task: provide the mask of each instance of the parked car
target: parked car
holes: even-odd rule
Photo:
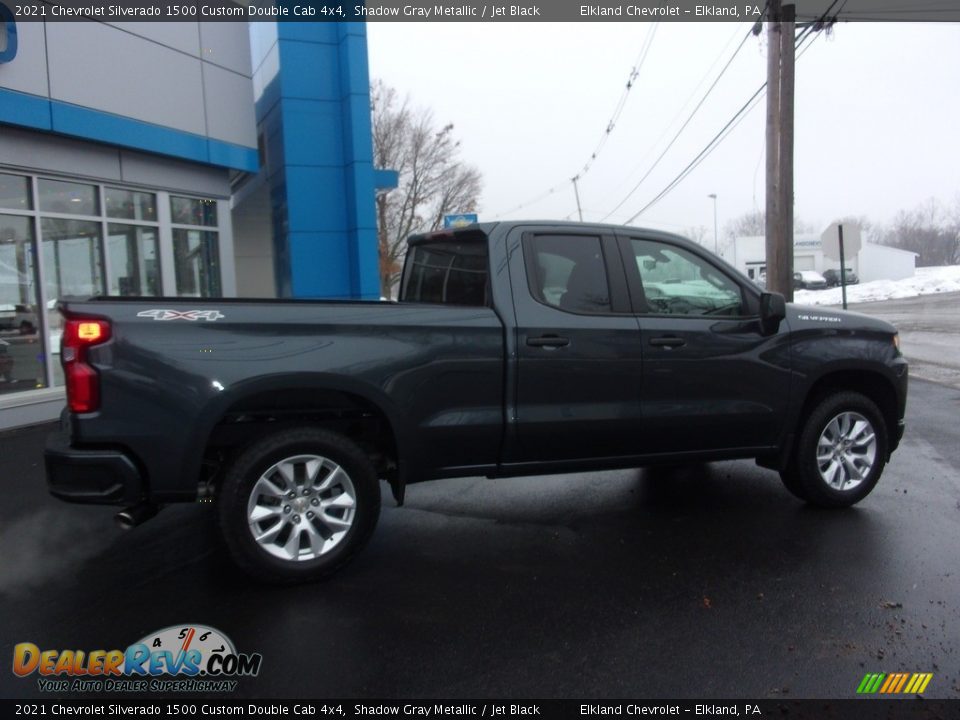
[[[822,290],[827,288],[827,282],[822,275],[815,271],[809,270],[803,270],[805,271],[795,272],[793,278],[793,285],[794,289]]]
[[[415,236],[410,239],[397,302],[108,297],[61,301],[66,408],[45,452],[48,489],[67,501],[121,505],[117,521],[126,528],[147,520],[165,503],[215,501],[222,534],[236,563],[257,579],[291,583],[330,575],[357,553],[369,539],[379,518],[382,479],[401,505],[408,483],[463,476],[504,477],[746,458],[779,472],[786,489],[805,502],[828,507],[850,507],[870,494],[903,434],[908,375],[895,328],[885,321],[851,312],[786,304],[781,294],[760,291],[745,275],[696,244],[672,234],[629,227],[550,222],[501,222]]]
[[[37,324],[36,314],[33,307],[23,304],[5,304],[0,306],[0,329],[11,330],[18,330],[22,334],[31,334],[36,332]]]
[[[841,285],[840,268],[832,268],[824,271],[823,276],[827,283],[828,287],[835,287]],[[844,281],[846,285],[854,285],[859,283],[859,279],[855,272],[849,268],[845,268],[843,274]]]
[[[16,308],[15,304],[0,304],[0,330],[9,330],[15,328]]]

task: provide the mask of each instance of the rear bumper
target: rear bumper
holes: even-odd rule
[[[70,447],[68,433],[61,431],[49,436],[44,453],[48,490],[54,497],[70,502],[92,504],[120,505],[133,504],[145,498],[146,485],[140,471],[130,457],[121,451],[112,449],[81,449]]]

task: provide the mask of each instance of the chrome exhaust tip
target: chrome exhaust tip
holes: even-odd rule
[[[115,515],[115,521],[120,528],[124,530],[128,530],[148,520],[156,515],[158,510],[155,506],[148,503],[144,503],[126,509],[119,512]]]

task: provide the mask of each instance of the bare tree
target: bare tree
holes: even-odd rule
[[[438,127],[430,110],[412,107],[408,98],[399,99],[395,90],[376,79],[371,86],[372,120],[375,167],[397,170],[399,174],[399,184],[395,190],[378,194],[376,202],[382,295],[391,297],[399,279],[408,236],[415,233],[433,231],[441,228],[444,215],[475,211],[482,185],[481,172],[459,159],[459,142],[453,135],[453,123]]]
[[[700,245],[705,245],[705,241],[708,231],[706,226],[701,225],[699,226],[691,226],[682,231],[681,235]]]
[[[918,253],[917,266],[935,266],[956,264],[960,263],[960,198],[958,198],[953,209],[949,210],[940,202],[932,198],[910,211],[901,210],[895,215],[891,224],[878,232],[880,243]]]

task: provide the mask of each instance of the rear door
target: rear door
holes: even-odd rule
[[[765,337],[760,326],[758,296],[747,284],[707,253],[694,250],[667,237],[625,234],[618,239],[638,323],[644,356],[642,451],[649,454],[767,447],[777,444],[789,396],[789,358],[784,332]]]
[[[512,409],[514,437],[508,438],[505,463],[542,462],[636,455],[640,428],[641,348],[637,322],[632,312],[615,237],[608,231],[565,227],[514,227],[507,241],[516,326],[517,381]]]

